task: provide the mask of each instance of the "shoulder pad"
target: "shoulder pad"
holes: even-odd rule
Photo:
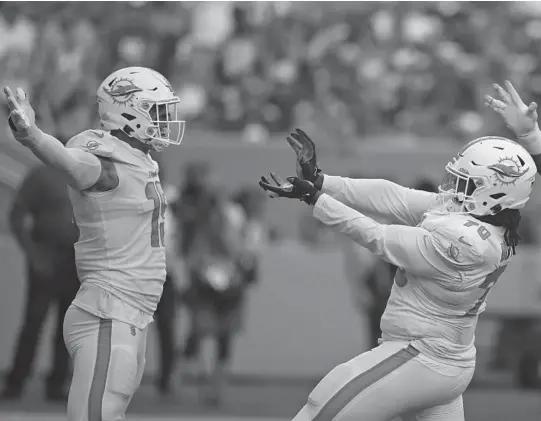
[[[81,149],[94,155],[105,157],[112,157],[115,148],[108,138],[108,134],[100,130],[88,130],[72,137],[67,143],[65,147]]]
[[[480,229],[486,229],[482,223],[475,225],[468,225],[469,218],[462,216],[447,216],[426,221],[423,225],[424,228],[431,232],[434,247],[440,256],[453,266],[464,267],[476,265],[484,260],[484,256],[491,244],[477,231]]]

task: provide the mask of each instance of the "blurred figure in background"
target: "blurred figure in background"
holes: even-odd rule
[[[175,258],[177,263],[187,263],[196,239],[207,220],[214,194],[210,186],[210,178],[211,174],[210,167],[204,162],[192,162],[184,168],[181,177],[182,183],[179,189],[177,200],[169,202],[168,209],[174,221],[176,237]],[[175,281],[179,281],[181,277],[186,279],[185,286],[180,288],[180,301],[187,307],[190,318],[186,339],[179,356],[182,360],[181,367],[182,378],[185,378],[197,366],[196,361],[199,356],[199,338],[193,320],[192,308],[189,301],[191,296],[194,272],[190,270],[188,265],[184,264],[184,271],[178,269]],[[176,269],[181,265],[176,264]]]
[[[205,373],[208,381],[202,397],[207,404],[216,405],[221,403],[235,335],[239,332],[242,326],[243,306],[246,287],[257,279],[258,252],[260,241],[259,205],[255,196],[250,191],[242,191],[235,197],[236,202],[227,198],[219,193],[213,194],[205,214],[200,213],[197,233],[188,253],[186,262],[190,275],[190,284],[185,295],[185,301],[191,313],[191,325],[184,352],[185,359],[193,360],[199,357],[205,357],[203,346],[213,344],[215,351],[210,361],[199,358],[200,373]]]
[[[239,261],[243,285],[247,286],[258,281],[259,277],[259,261],[262,247],[269,235],[263,219],[264,209],[266,201],[266,197],[259,189],[246,187],[239,190],[237,194],[233,196],[233,203],[239,205],[243,213],[238,221],[237,229],[240,230],[241,242]]]
[[[210,168],[205,162],[193,162],[186,167],[182,176],[183,183],[180,189],[180,195],[177,201],[169,205],[175,220],[177,231],[177,255],[184,263],[188,260],[196,239],[207,221],[215,194],[210,187]],[[184,360],[183,369],[189,368],[198,356],[199,342],[193,324],[191,322],[182,354]],[[193,273],[187,265],[184,277],[188,278],[187,286],[181,293],[181,300],[184,301],[190,295]]]
[[[231,298],[228,294],[239,282],[240,278],[235,259],[236,251],[240,245],[233,229],[224,198],[215,193],[204,213],[199,214],[198,227],[186,259],[187,269],[190,274],[190,283],[185,294],[185,301],[190,313],[190,327],[184,350],[184,357],[188,360],[198,363],[199,375],[205,377],[210,373],[210,384],[202,397],[208,404],[217,404],[220,399],[220,392],[224,377],[223,362],[228,359],[229,344],[228,333],[232,324],[236,322],[230,311]],[[209,363],[202,359],[202,342],[209,338],[217,350],[210,364],[213,368],[207,369]]]
[[[41,165],[30,171],[17,193],[10,214],[10,221],[12,232],[25,255],[27,276],[26,303],[23,325],[18,338],[10,371],[7,376],[1,396],[5,399],[17,399],[21,397],[26,381],[30,375],[41,330],[50,306],[55,303],[57,307],[55,334],[53,338],[53,355],[52,368],[46,382],[46,397],[50,400],[63,400],[67,398],[65,391],[66,381],[69,374],[69,357],[63,340],[63,322],[65,313],[75,296],[79,286],[75,265],[73,244],[77,241],[79,234],[77,227],[73,220],[73,213],[64,178],[54,170]]]
[[[181,235],[178,236],[178,251],[182,257],[187,255],[193,242],[200,224],[200,215],[207,214],[212,198],[212,194],[209,187],[211,174],[209,166],[203,162],[194,162],[186,166],[182,179],[184,180],[180,192],[179,200],[170,206],[177,222],[179,231]]]
[[[158,377],[156,385],[159,393],[163,396],[169,395],[171,391],[171,378],[174,370],[175,356],[176,318],[177,313],[176,308],[175,286],[184,275],[179,273],[178,264],[177,241],[177,225],[171,208],[174,208],[178,197],[178,191],[173,185],[165,185],[164,192],[168,205],[165,212],[165,240],[167,269],[163,292],[157,307],[155,319],[157,328],[160,353],[160,364]]]

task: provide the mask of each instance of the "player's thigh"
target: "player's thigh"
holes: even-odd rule
[[[378,379],[367,386],[368,380],[354,391],[355,396],[334,419],[338,421],[361,419],[368,421],[387,421],[403,414],[416,413],[420,416],[428,416],[432,413],[425,408],[430,408],[434,414],[448,413],[452,420],[462,413],[461,400],[456,401],[462,394],[470,382],[473,375],[474,369],[457,367],[439,363],[429,360],[413,348],[409,347],[404,350],[402,357],[399,352],[385,362],[391,364],[391,369],[381,376],[373,375]],[[406,353],[411,353],[408,361],[400,365],[399,359],[407,358]],[[415,357],[410,357],[417,353]]]
[[[365,381],[374,374],[381,375],[379,367],[384,366],[385,371],[390,368],[385,362],[407,347],[407,342],[385,342],[379,346],[358,356],[347,362],[337,366],[326,375],[316,386],[310,394],[306,405],[295,418],[294,421],[307,421],[311,420],[332,421],[345,405],[357,395],[350,386],[359,383],[361,377]]]
[[[74,361],[74,370],[68,403],[68,421],[95,421],[123,420],[130,400],[139,386],[142,376],[144,364],[144,354],[141,349],[146,345],[146,330],[140,330],[127,324],[113,320],[101,319],[83,311],[72,307],[67,311],[64,327],[66,342]]]
[[[147,329],[142,330],[128,324],[114,320],[111,324],[111,337],[109,349],[109,356],[108,368],[105,382],[100,389],[102,396],[102,421],[116,420],[123,419],[129,403],[140,385],[144,369]]]
[[[418,361],[419,352],[405,343],[395,342],[387,342],[372,350],[359,356],[348,362],[339,366],[329,373],[311,394],[306,405],[297,416],[297,420],[338,421],[360,420],[369,421],[386,421],[406,412],[416,411],[448,401],[460,394],[469,382],[472,370],[464,374],[462,369],[457,369],[461,375],[445,376],[430,369]]]
[[[66,312],[64,320],[64,340],[69,353],[73,360],[73,374],[69,393],[67,413],[69,421],[82,421],[93,420],[90,406],[91,395],[95,382],[94,378],[97,370],[97,363],[102,364],[103,357],[101,349],[104,334],[101,319],[72,305]]]

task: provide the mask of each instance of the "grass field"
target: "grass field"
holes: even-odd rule
[[[191,386],[180,395],[166,400],[158,398],[151,385],[142,387],[132,402],[127,420],[140,421],[226,421],[242,420],[247,421],[286,421],[291,419],[303,404],[310,389],[310,385],[233,385],[228,388],[222,408],[211,410],[205,408],[200,405],[197,398],[197,390]],[[473,389],[465,394],[466,421],[541,421],[541,392],[526,392],[510,389]],[[42,401],[39,389],[33,388],[20,403],[0,404],[0,421],[57,421],[65,419],[64,407],[60,405],[49,405]]]

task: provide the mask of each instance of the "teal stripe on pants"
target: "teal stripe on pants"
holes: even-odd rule
[[[419,355],[419,351],[411,346],[405,348],[390,356],[373,367],[354,378],[343,387],[325,404],[318,414],[314,417],[312,421],[331,421],[358,395],[364,390],[403,365],[412,359]]]
[[[112,320],[104,319],[100,319],[97,346],[97,351],[93,377],[89,396],[88,407],[88,421],[102,421],[102,412],[103,398],[105,391],[106,383],[111,352]]]

